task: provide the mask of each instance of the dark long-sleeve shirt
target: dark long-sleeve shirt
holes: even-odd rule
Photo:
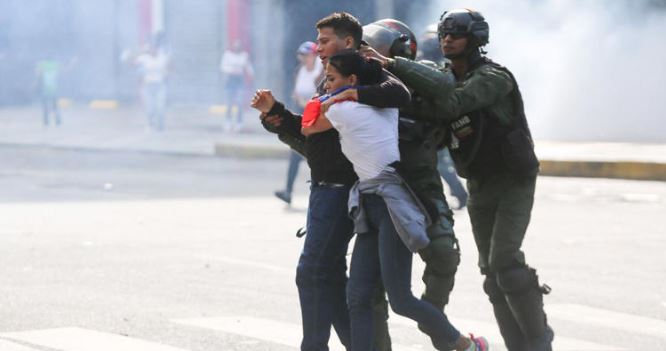
[[[306,138],[301,133],[301,116],[294,114],[285,108],[282,103],[276,102],[268,115],[279,115],[282,119],[281,125],[276,128],[266,128],[278,133],[279,139],[287,144],[295,150],[305,155],[311,170],[311,180],[317,183],[321,182],[343,184],[351,184],[356,181],[357,177],[350,162],[344,155],[341,150],[338,133],[334,128],[321,133],[313,134]],[[385,71],[379,84],[370,86],[358,86],[358,102],[376,107],[385,108],[391,107],[398,108],[405,106],[410,100],[410,94],[405,85],[392,75]],[[323,84],[319,85],[319,91],[323,94]]]

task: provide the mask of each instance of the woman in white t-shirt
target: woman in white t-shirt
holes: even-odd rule
[[[320,114],[313,122],[305,116],[302,131],[306,136],[333,128],[339,132],[342,151],[351,162],[359,178],[350,195],[350,211],[355,220],[357,236],[351,262],[350,279],[347,288],[347,298],[351,322],[353,350],[372,350],[372,296],[381,278],[394,312],[417,321],[421,329],[430,336],[435,347],[442,350],[476,350],[476,345],[452,326],[443,312],[432,305],[415,297],[411,291],[412,252],[425,248],[429,242],[425,230],[429,219],[416,198],[392,166],[400,157],[398,146],[398,110],[393,108],[381,109],[351,101],[337,101],[325,96],[314,102],[321,105]],[[382,74],[381,67],[374,62],[368,62],[355,51],[346,50],[329,58],[326,70],[326,92],[333,95],[346,87],[375,84]]]
[[[378,108],[352,101],[344,101],[333,103],[333,97],[321,104],[321,114],[312,126],[303,126],[302,133],[307,136],[311,134],[334,128],[339,132],[342,151],[352,163],[355,171],[361,180],[369,179],[377,176],[387,165],[400,160],[398,145],[398,108]],[[369,85],[376,83],[381,76],[381,67],[368,63],[355,52],[347,54],[338,54],[335,60],[326,67],[325,88],[329,94],[346,86]],[[346,67],[350,66],[349,70],[355,71],[363,69],[363,83],[357,74],[352,73],[346,78],[335,65]]]

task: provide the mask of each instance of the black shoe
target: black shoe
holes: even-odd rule
[[[285,191],[275,191],[274,194],[275,196],[283,201],[288,204],[291,204],[291,195]]]

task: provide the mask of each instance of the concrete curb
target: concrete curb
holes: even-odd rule
[[[666,164],[662,163],[619,161],[574,161],[552,160],[540,160],[540,175],[548,176],[571,177],[607,178],[641,180],[662,181],[666,181]],[[288,154],[288,149],[278,146],[239,145],[235,144],[215,144],[215,156],[247,158],[286,158]]]
[[[666,181],[666,163],[631,161],[581,161],[547,160],[541,159],[540,175],[548,176],[569,177],[606,178],[659,181]],[[1,146],[39,148],[46,148],[60,150],[91,152],[126,153],[159,154],[167,156],[184,157],[227,157],[253,159],[286,159],[289,154],[289,149],[279,144],[246,143],[242,144],[236,143],[216,143],[212,154],[206,154],[193,152],[169,150],[159,150],[139,147],[129,148],[120,148],[98,147],[66,145],[56,145],[45,143],[33,144],[11,143],[0,143]]]
[[[219,143],[214,145],[214,153],[216,156],[227,157],[248,158],[265,159],[269,158],[282,159],[288,157],[289,153],[289,149],[287,147],[262,145],[243,145]]]
[[[209,158],[217,156],[210,153],[201,153],[184,151],[166,150],[159,150],[144,148],[123,148],[101,147],[87,146],[65,145],[57,145],[45,143],[33,143],[29,144],[21,143],[10,143],[0,142],[0,147],[13,147],[33,149],[44,149],[64,151],[70,151],[88,153],[128,154],[134,154],[157,155],[172,157],[192,157]]]
[[[616,161],[569,161],[541,160],[541,175],[553,176],[574,177],[609,178],[662,181],[666,181],[666,164],[662,163],[640,162]]]

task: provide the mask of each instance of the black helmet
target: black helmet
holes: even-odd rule
[[[444,12],[440,18],[440,21],[438,25],[438,34],[439,38],[443,38],[446,34],[461,35],[467,35],[474,38],[474,45],[478,47],[486,45],[489,41],[489,26],[480,12],[469,9],[456,9],[454,10]]]
[[[439,38],[438,36],[437,23],[432,24],[427,26],[424,32],[419,39],[419,50],[418,59],[423,60],[428,60],[436,63],[440,63],[444,58],[443,54],[441,50]]]
[[[417,45],[416,37],[406,24],[400,21],[393,19],[383,19],[363,26],[363,41],[383,55],[389,57],[394,57],[399,56],[413,59],[416,57]]]

